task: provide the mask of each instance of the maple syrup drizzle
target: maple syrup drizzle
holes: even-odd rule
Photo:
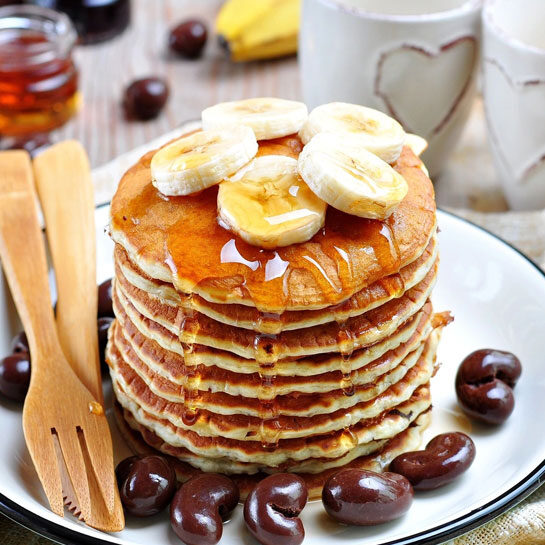
[[[199,408],[196,406],[200,398],[199,387],[201,379],[200,373],[194,369],[189,370],[191,371],[187,371],[185,376],[186,384],[184,395],[184,405],[182,413],[182,421],[187,426],[192,426],[197,422],[200,412]]]
[[[220,252],[220,259],[221,263],[239,263],[248,267],[250,270],[255,271],[261,266],[260,262],[258,260],[250,261],[244,258],[241,254],[237,248],[236,244],[236,240],[234,238],[225,243]]]
[[[272,418],[270,419],[262,419],[260,426],[260,434],[261,445],[263,449],[270,450],[275,450],[278,446],[282,430],[279,420],[276,418]]]
[[[267,366],[261,366],[259,374],[261,383],[261,387],[259,393],[262,415],[260,424],[259,437],[263,448],[268,449],[276,448],[278,444],[282,430],[278,418],[275,382],[276,384],[276,376],[274,373],[274,364]]]
[[[199,386],[201,381],[201,377],[195,356],[194,349],[196,338],[200,328],[196,311],[189,309],[180,309],[178,311],[177,321],[180,333],[179,338],[184,360],[184,379],[181,390],[181,396],[183,399],[182,421],[187,426],[192,426],[197,422],[200,412],[197,406],[201,397]],[[188,306],[192,305],[193,295],[188,297]]]
[[[282,315],[277,313],[260,312],[256,322],[257,330],[261,332],[265,332],[277,334],[281,332],[283,322],[282,319]]]
[[[289,261],[284,261],[275,250],[273,258],[268,260],[265,265],[265,282],[271,281],[277,278],[282,278],[284,275],[289,265]]]
[[[384,289],[385,289],[389,296],[396,298],[400,297],[405,293],[406,289],[405,283],[403,279],[401,274],[398,273],[393,275],[388,276],[380,280],[380,283]]]
[[[99,403],[95,401],[91,401],[90,403],[89,401],[89,412],[92,414],[98,415],[99,416],[104,414],[104,410],[102,405]]]
[[[422,197],[427,188],[417,188],[422,193],[408,197],[385,222],[350,216],[329,206],[324,227],[307,243],[269,250],[252,246],[225,229],[217,220],[217,187],[212,187],[195,195],[165,198],[152,186],[149,168],[152,151],[122,179],[119,192],[112,204],[112,224],[115,231],[121,231],[135,253],[146,260],[164,262],[172,273],[174,283],[180,292],[210,293],[217,302],[243,299],[262,312],[274,312],[280,314],[290,308],[305,306],[305,295],[300,286],[307,286],[309,299],[325,307],[341,303],[347,295],[387,275],[397,273],[407,258],[405,244],[402,252],[395,237],[407,221],[419,221],[422,226],[418,234],[423,245],[435,225],[433,206]],[[280,154],[296,157],[302,145],[297,137],[292,136],[260,143],[259,155]],[[412,218],[418,209],[418,217]]]
[[[341,441],[350,445],[349,448],[352,449],[359,445],[359,441],[357,435],[354,433],[350,427],[347,427],[343,430],[341,438],[342,437]]]
[[[339,325],[339,330],[337,334],[337,341],[340,347],[341,361],[340,369],[342,374],[342,378],[340,382],[340,386],[345,396],[352,396],[355,392],[355,388],[352,379],[352,356],[356,346],[357,338],[352,330],[347,326],[346,322],[341,322]]]
[[[277,334],[255,333],[253,345],[254,359],[262,366],[272,366],[277,362],[279,357],[278,354],[279,336]]]

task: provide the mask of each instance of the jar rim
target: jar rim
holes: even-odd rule
[[[69,55],[77,39],[77,33],[69,17],[65,14],[42,6],[30,5],[11,5],[0,8],[0,63],[4,66],[32,65],[45,63],[60,57],[65,58]],[[17,37],[17,33],[24,33],[44,36],[44,41],[25,43],[23,48],[20,43],[9,43],[10,38]],[[6,43],[2,43],[2,33],[8,34],[11,29],[12,32]]]

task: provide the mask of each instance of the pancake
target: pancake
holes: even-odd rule
[[[138,452],[157,450],[173,458],[181,480],[202,470],[233,475],[243,495],[264,475],[286,470],[302,475],[314,496],[318,495],[325,479],[339,467],[360,467],[382,471],[396,454],[418,447],[423,430],[429,422],[431,405],[430,380],[436,371],[436,351],[442,329],[451,319],[447,313],[434,314],[430,300],[439,267],[434,192],[420,160],[406,147],[393,167],[406,179],[409,193],[385,221],[353,217],[328,206],[324,227],[307,242],[269,250],[249,245],[217,222],[217,186],[186,197],[165,197],[151,185],[150,162],[154,152],[148,153],[124,175],[111,205],[110,233],[114,241],[113,307],[116,319],[110,328],[106,353],[122,431]],[[303,145],[294,135],[260,143],[258,155],[277,154],[297,158]]]
[[[156,454],[158,450],[170,457],[170,462],[175,469],[179,482],[183,483],[193,476],[200,474],[201,470],[179,459],[180,451],[164,442],[150,430],[137,423],[129,412],[125,411],[116,405],[115,410],[116,422],[125,440],[135,454],[142,455]],[[374,454],[357,458],[348,463],[343,467],[365,469],[380,472],[387,468],[390,462],[401,453],[417,449],[421,442],[421,438],[431,419],[430,410],[420,414],[416,420],[412,422],[408,428],[383,444]],[[298,473],[304,480],[308,488],[310,501],[320,499],[323,485],[327,478],[338,469],[336,467],[316,473]],[[243,502],[249,493],[259,481],[265,477],[266,473],[257,473],[253,474],[243,473],[228,475],[233,479],[240,491],[240,498]]]
[[[200,380],[194,382],[196,389],[213,393],[221,392],[231,395],[237,395],[267,399],[296,392],[314,394],[336,389],[341,381],[349,379],[354,386],[370,383],[396,367],[408,354],[416,349],[428,336],[431,330],[431,304],[427,303],[415,319],[416,327],[411,327],[412,334],[403,342],[394,346],[390,350],[380,351],[377,345],[355,352],[352,357],[352,369],[348,376],[342,373],[338,364],[341,358],[337,357],[332,370],[327,366],[322,366],[323,372],[307,376],[296,374],[279,376],[275,367],[275,376],[265,375],[258,365],[254,373],[243,373],[218,367],[211,362],[207,365],[201,364],[187,368],[183,357],[177,353],[167,350],[152,339],[148,338],[139,331],[123,312],[118,313],[118,319],[112,327],[111,331],[114,336],[113,344],[117,349],[123,351],[125,359],[132,357],[133,361],[139,360],[133,366],[138,373],[138,367],[145,368],[150,382],[166,379],[174,390],[175,398],[170,398],[167,391],[163,392],[162,396],[173,401],[179,398],[179,387],[187,387],[188,378],[198,374]],[[294,374],[303,365],[312,365],[318,367],[316,360],[322,360],[324,356],[312,356],[304,360],[293,361]],[[248,360],[238,362],[240,366],[248,364]],[[224,352],[221,357],[225,357],[229,353]],[[153,391],[154,384],[148,384]],[[391,341],[390,337],[383,344]],[[355,364],[362,361],[363,365]]]
[[[180,459],[204,470],[231,473],[288,470],[298,471],[299,462],[304,463],[307,472],[317,472],[323,470],[326,459],[330,467],[342,465],[351,459],[370,453],[381,447],[380,441],[390,439],[408,427],[417,416],[431,406],[429,388],[425,385],[418,388],[409,399],[392,409],[384,411],[374,418],[364,420],[349,428],[327,434],[308,437],[278,440],[277,442],[243,441],[219,436],[211,437],[200,436],[196,432],[176,427],[169,420],[152,415],[129,398],[118,383],[114,383],[114,389],[117,398],[122,407],[131,413],[132,417],[144,427],[151,430],[167,444],[180,449]]]
[[[437,257],[437,241],[435,235],[430,241],[424,252],[412,263],[403,268],[396,274],[381,279],[358,292],[343,302],[328,308],[315,310],[287,311],[280,314],[258,312],[257,308],[236,304],[220,304],[207,301],[198,295],[190,296],[178,292],[168,283],[152,279],[131,262],[126,252],[120,245],[116,245],[114,255],[116,278],[127,288],[127,282],[143,291],[152,299],[157,299],[164,304],[190,311],[194,310],[222,323],[267,334],[277,334],[282,331],[298,329],[332,321],[343,322],[349,318],[371,310],[402,294],[423,280],[434,264]]]
[[[263,419],[269,419],[272,426],[282,428],[280,436],[304,436],[342,428],[369,416],[406,398],[419,385],[429,380],[433,371],[434,345],[421,358],[424,348],[424,343],[405,358],[396,368],[372,383],[354,387],[348,396],[340,387],[341,382],[336,384],[336,389],[318,396],[309,394],[299,395],[276,396],[270,405],[258,399],[219,393],[182,389],[161,378],[151,379],[145,366],[135,362],[136,358],[127,363],[127,356],[112,345],[108,355],[114,381],[118,382],[129,396],[155,415],[168,417],[178,426],[196,431],[202,435],[225,435],[244,440],[250,439],[263,429]],[[189,397],[192,410],[190,422],[186,425],[187,413],[184,401]],[[438,336],[433,335],[432,345],[437,344]]]
[[[422,281],[401,296],[361,315],[350,318],[343,323],[331,322],[294,331],[285,331],[275,336],[260,334],[220,323],[198,312],[194,312],[188,315],[181,310],[152,299],[143,291],[116,278],[113,291],[114,307],[121,307],[132,318],[136,310],[155,324],[161,325],[179,338],[181,343],[202,345],[229,351],[248,359],[254,359],[263,365],[276,363],[279,359],[334,352],[350,354],[357,349],[374,344],[393,334],[399,326],[421,309],[430,295],[436,280],[438,266],[436,263]]]
[[[431,305],[426,305],[398,327],[394,333],[378,342],[361,349],[354,350],[349,359],[340,353],[315,354],[311,357],[281,359],[274,363],[274,368],[270,369],[254,359],[247,359],[228,351],[197,344],[183,346],[180,342],[178,336],[156,322],[145,317],[129,304],[125,308],[114,301],[114,310],[120,322],[126,324],[125,328],[133,335],[135,328],[142,336],[141,341],[149,340],[155,342],[160,347],[170,352],[169,360],[160,359],[160,366],[168,371],[173,376],[178,375],[185,376],[185,368],[200,365],[213,366],[240,374],[248,374],[253,373],[264,374],[272,370],[276,376],[298,376],[305,377],[332,371],[341,371],[344,375],[349,364],[351,370],[359,369],[390,350],[407,341],[415,331],[420,319],[423,315],[429,318],[431,311]],[[174,353],[180,357],[175,359]]]
[[[324,227],[310,241],[272,250],[265,250],[249,245],[219,225],[217,221],[217,186],[186,197],[165,197],[151,184],[150,163],[155,152],[149,152],[123,176],[111,205],[110,231],[113,240],[124,248],[132,262],[152,278],[173,284],[179,292],[198,295],[206,300],[217,303],[237,303],[255,307],[263,312],[318,309],[341,303],[362,289],[414,262],[424,251],[434,233],[436,224],[434,191],[431,182],[421,169],[421,160],[406,146],[394,167],[408,182],[408,194],[385,222],[348,215],[329,206]],[[278,154],[296,157],[302,148],[298,137],[292,136],[275,140],[259,142],[259,154]]]

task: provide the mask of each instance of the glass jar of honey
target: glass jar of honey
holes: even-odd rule
[[[77,111],[80,100],[78,90],[78,74],[72,58],[72,51],[77,38],[77,34],[69,18],[64,14],[37,6],[13,5],[0,8],[0,137],[24,135],[47,132],[62,125]]]

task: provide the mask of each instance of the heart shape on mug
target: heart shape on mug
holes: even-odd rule
[[[502,64],[491,58],[484,58],[487,69],[486,85],[494,89],[494,93],[487,93],[485,108],[491,141],[501,161],[510,174],[518,182],[528,181],[539,174],[545,167],[545,114],[542,106],[545,101],[545,80],[533,78],[522,80],[513,79]]]
[[[441,45],[438,49],[428,48],[413,44],[404,44],[381,54],[377,65],[375,79],[375,94],[383,100],[390,115],[398,120],[406,130],[420,135],[428,139],[441,131],[450,121],[471,84],[477,59],[477,44],[474,36],[463,36]]]

